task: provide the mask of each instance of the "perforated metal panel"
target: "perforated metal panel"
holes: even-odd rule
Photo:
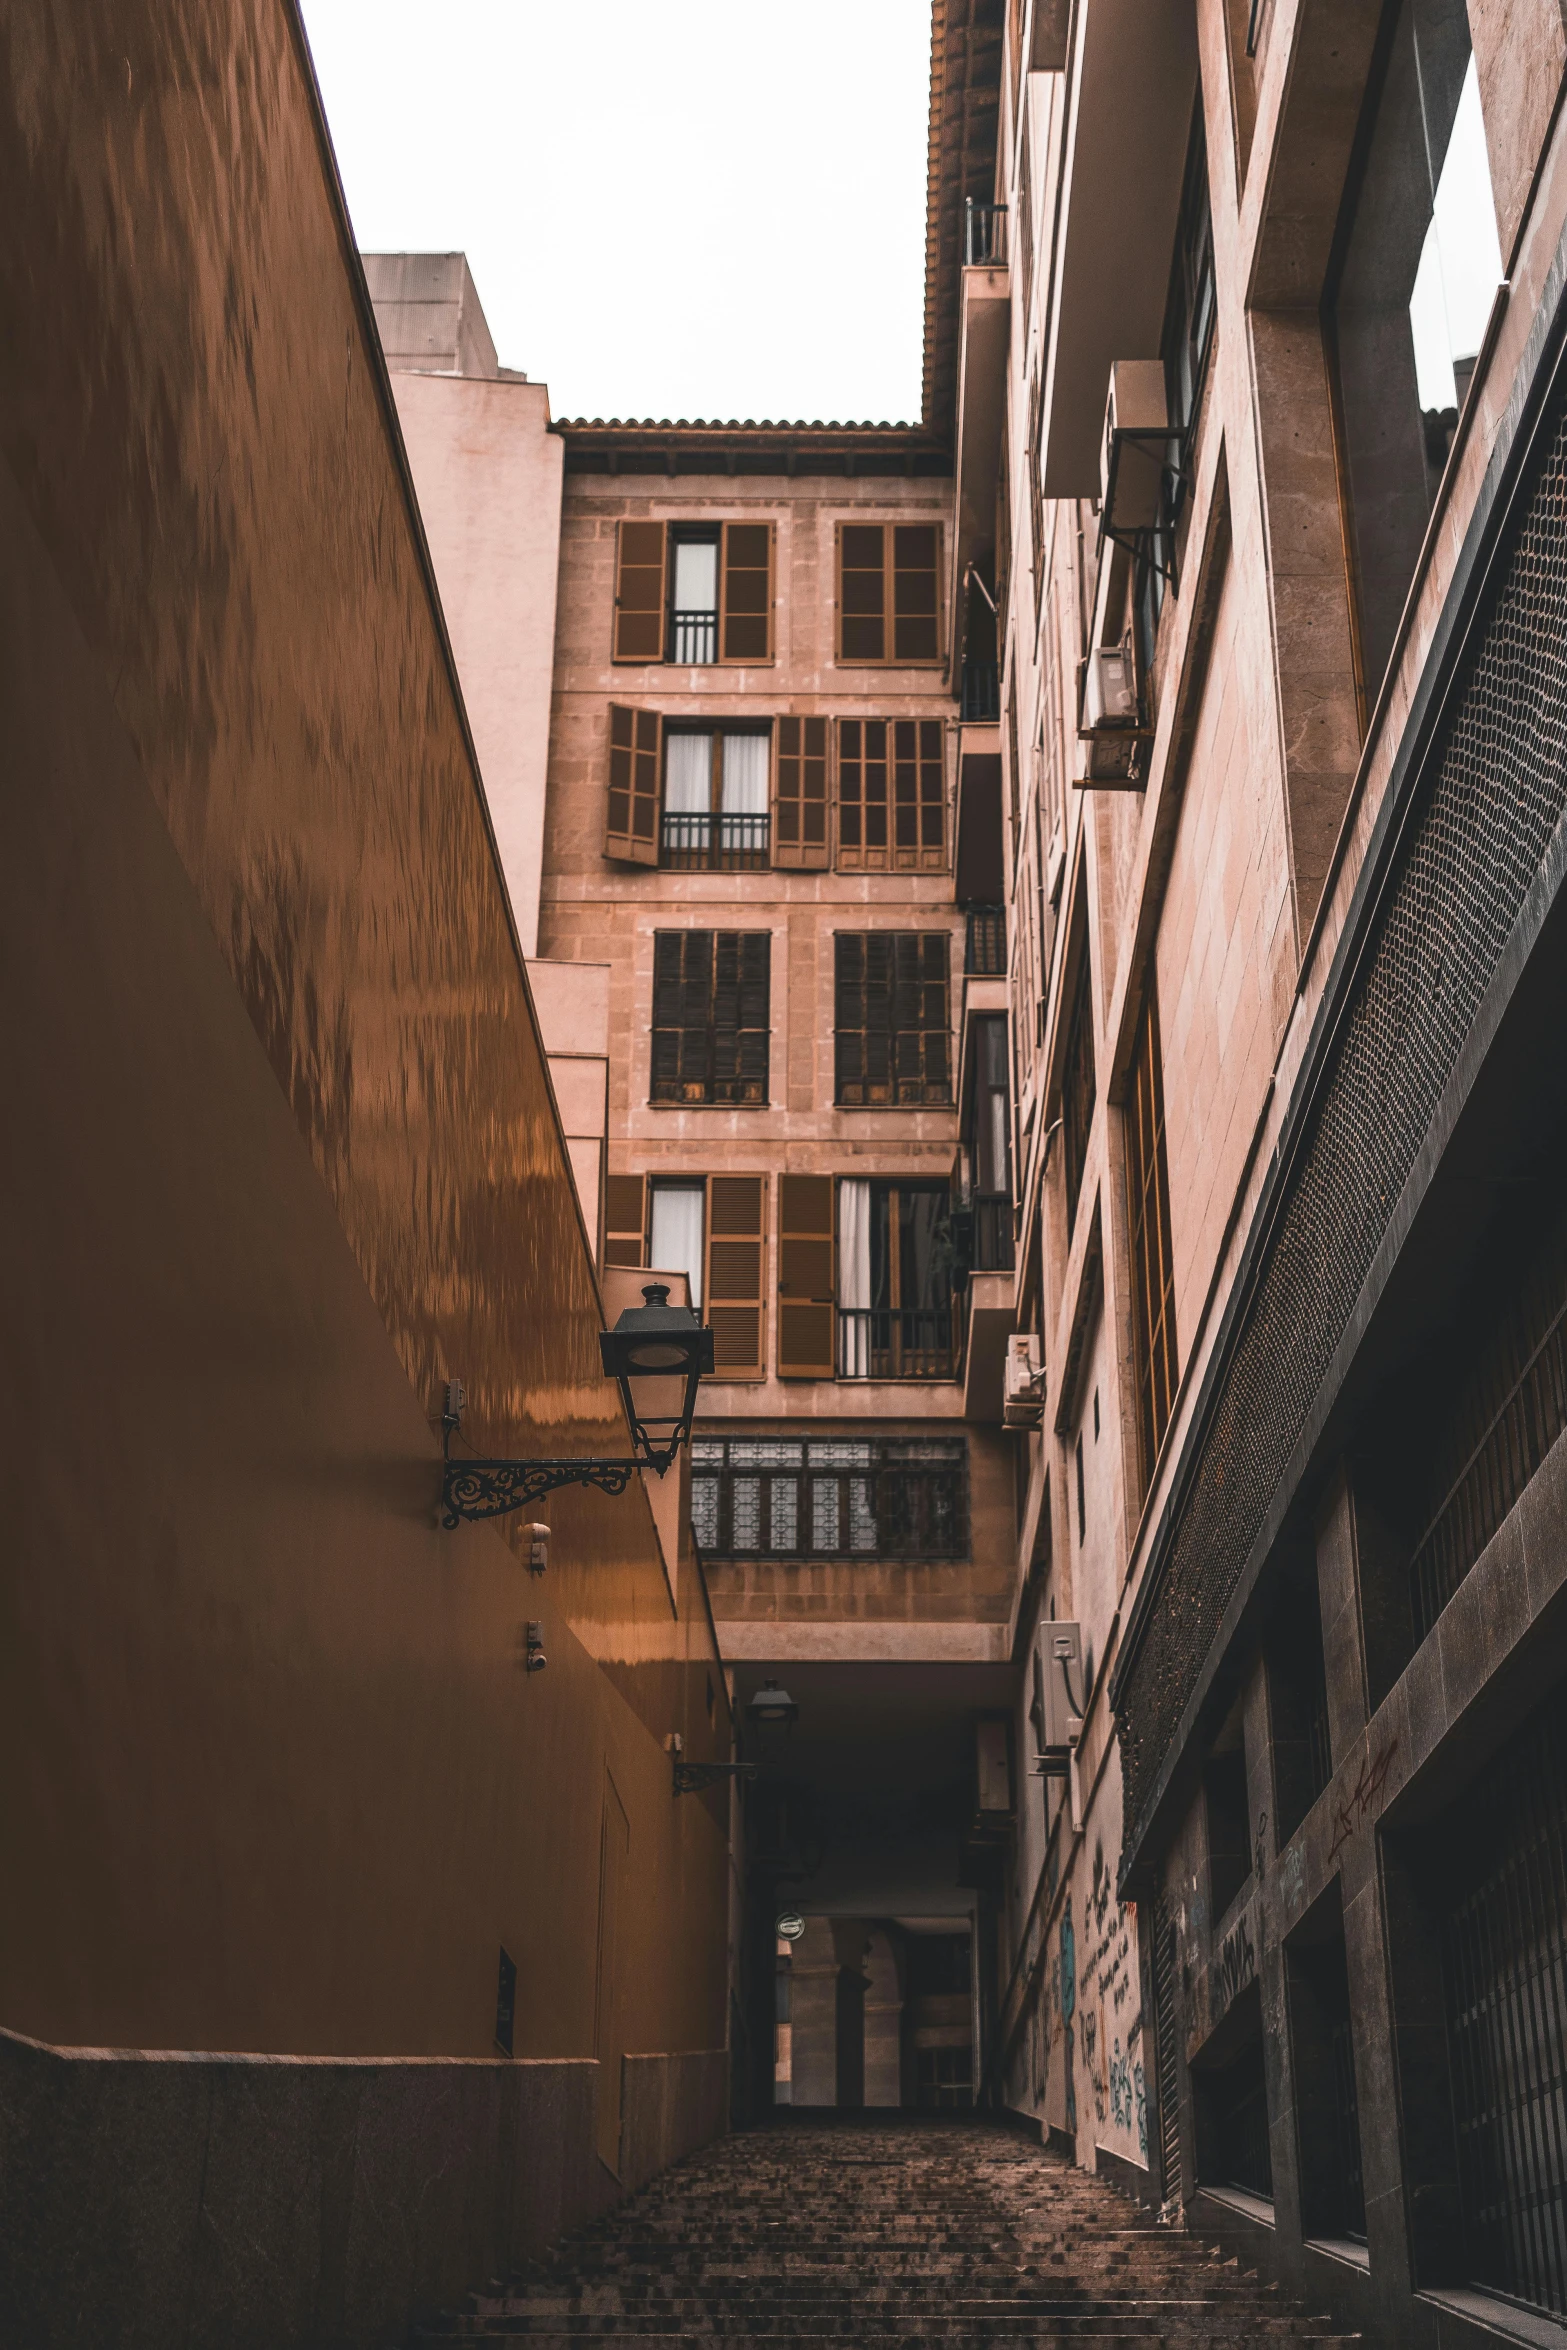
[[[1282,1211],[1171,1548],[1152,1621],[1120,1697],[1128,1821],[1140,1821],[1184,1710],[1475,1015],[1567,799],[1567,424],[1558,410],[1533,482],[1519,503],[1495,605],[1453,704],[1430,793],[1410,829]]]

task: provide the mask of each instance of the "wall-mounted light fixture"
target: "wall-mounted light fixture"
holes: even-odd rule
[[[509,1514],[563,1487],[585,1483],[613,1495],[624,1492],[633,1473],[643,1468],[663,1477],[690,1436],[700,1378],[714,1371],[714,1336],[690,1308],[670,1307],[668,1286],[655,1282],[643,1286],[644,1306],[623,1310],[613,1330],[599,1333],[603,1368],[619,1385],[635,1449],[634,1458],[451,1459],[450,1441],[460,1422],[466,1399],[461,1380],[448,1380],[442,1421],[445,1444],[443,1499],[445,1526]]]
[[[760,1726],[791,1726],[798,1717],[799,1707],[775,1679],[769,1679],[748,1701],[746,1711],[750,1720]]]

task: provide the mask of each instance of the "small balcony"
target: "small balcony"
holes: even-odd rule
[[[971,977],[1005,978],[1007,971],[1006,915],[1004,906],[970,906],[966,916],[964,975]]]
[[[660,866],[673,871],[761,871],[769,866],[770,814],[674,813],[664,812],[660,840]]]
[[[1000,667],[995,661],[978,661],[964,659],[960,674],[960,721],[966,724],[987,724],[999,722],[1000,714]]]
[[[879,1309],[837,1308],[839,1379],[910,1379],[951,1380],[956,1372],[952,1308],[946,1307],[927,1309]]]
[[[671,614],[670,661],[678,665],[707,666],[717,662],[718,618],[716,610],[676,610]]]
[[[965,203],[964,234],[964,266],[995,267],[1004,265],[1007,259],[1007,207],[980,203],[968,198]]]

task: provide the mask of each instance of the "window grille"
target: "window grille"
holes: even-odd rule
[[[1096,1096],[1089,954],[1085,928],[1065,1046],[1062,1083],[1062,1137],[1069,1233],[1073,1225],[1084,1170]]]
[[[709,1558],[960,1559],[968,1555],[968,1448],[963,1438],[796,1438],[718,1439],[698,1437],[692,1443],[692,1527],[699,1549]]]
[[[668,871],[764,871],[769,865],[770,817],[766,812],[744,814],[666,811],[662,813],[659,864]]]
[[[1150,982],[1135,1036],[1125,1135],[1132,1287],[1134,1370],[1138,1402],[1141,1487],[1146,1495],[1166,1430],[1179,1377],[1161,1061],[1155,993]]]
[[[946,932],[837,933],[835,956],[836,1001],[835,1026],[836,1100],[847,1106],[905,1106],[951,1103],[951,1057],[948,964],[949,941]]]
[[[957,2046],[916,2047],[917,2105],[922,2110],[969,2110],[973,2103],[972,2058],[971,2046],[966,2043]]]
[[[768,1098],[770,933],[693,931],[655,932],[651,1100],[698,1104],[765,1104]]]
[[[1454,2114],[1469,2271],[1474,2281],[1559,2316],[1567,2315],[1567,1692],[1559,1688],[1490,1764],[1448,1820],[1441,1842],[1448,1903],[1443,1925],[1443,1953]]]
[[[1162,2165],[1161,2195],[1167,2203],[1181,2194],[1179,2086],[1177,2045],[1178,2019],[1176,1992],[1177,1957],[1174,1926],[1162,1887],[1155,1895],[1153,1906],[1153,1959],[1159,2143]]]
[[[1134,1843],[1197,1678],[1352,1314],[1377,1250],[1567,802],[1567,422],[1558,403],[1545,420],[1539,457],[1524,472],[1471,653],[1451,699],[1379,911],[1359,958],[1357,982],[1329,1055],[1309,1130],[1276,1211],[1274,1232],[1187,1488],[1144,1637],[1118,1689],[1129,1840]]]
[[[1364,2240],[1366,2224],[1359,2120],[1351,2019],[1347,2014],[1336,2018],[1330,2030],[1332,2120],[1337,2168],[1334,2183],[1341,2230],[1346,2235]]]

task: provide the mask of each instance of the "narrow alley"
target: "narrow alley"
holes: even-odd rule
[[[739,2133],[669,2172],[509,2283],[472,2296],[466,2310],[417,2330],[417,2343],[515,2339],[638,2343],[694,2339],[721,2344],[779,2339],[868,2343],[1036,2341],[1152,2342],[1174,2350],[1236,2340],[1277,2346],[1352,2341],[1190,2233],[1162,2227],[1106,2184],[1006,2128],[965,2121],[871,2125],[802,2122]]]

